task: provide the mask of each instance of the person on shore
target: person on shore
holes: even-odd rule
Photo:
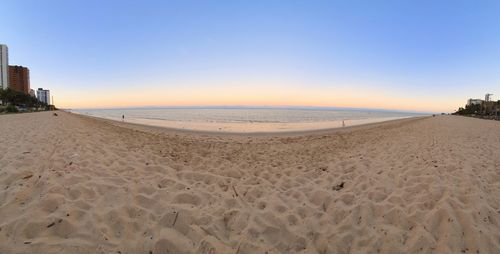
[[[122,115],[122,122],[124,122],[124,115]]]

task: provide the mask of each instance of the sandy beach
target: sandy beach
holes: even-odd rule
[[[347,127],[376,123],[408,118],[415,117],[422,117],[423,115],[418,116],[390,117],[379,117],[360,119],[350,119],[331,121],[292,122],[216,122],[200,121],[196,122],[190,121],[176,121],[160,119],[153,119],[129,117],[127,116],[125,121],[124,119],[112,117],[106,117],[86,115],[92,117],[96,117],[123,122],[152,126],[161,127],[172,129],[193,131],[202,132],[216,132],[224,134],[229,132],[232,133],[241,133],[252,134],[266,132],[280,133],[283,132],[306,132],[332,129],[336,128]],[[79,112],[71,112],[77,114]]]
[[[211,253],[500,253],[500,122],[455,116],[442,116],[400,120],[328,131],[281,135],[254,136],[189,133],[98,119],[62,112],[56,118],[51,112],[0,115],[0,253]]]

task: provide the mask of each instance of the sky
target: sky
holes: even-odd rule
[[[216,105],[221,106],[307,106],[373,108],[428,112],[451,112],[464,105],[468,98],[484,98],[485,93],[492,93],[495,100],[500,98],[500,1],[467,1],[461,0],[421,1],[305,1],[180,0],[176,1],[18,0],[1,0],[0,19],[0,43],[9,45],[9,64],[26,66],[30,69],[31,87],[50,89],[56,105],[61,108],[77,108]]]

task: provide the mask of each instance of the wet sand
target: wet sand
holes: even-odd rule
[[[177,121],[133,118],[128,117],[124,120],[117,118],[107,118],[110,120],[151,126],[162,127],[175,130],[189,130],[197,132],[215,132],[224,134],[228,133],[240,133],[251,134],[264,133],[307,132],[323,130],[328,130],[336,128],[350,127],[395,120],[411,118],[413,117],[387,117],[363,119],[330,121],[310,122],[302,122],[284,123],[274,122],[270,123],[266,122],[193,122]]]

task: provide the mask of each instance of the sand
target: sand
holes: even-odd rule
[[[500,122],[453,116],[442,116],[402,120],[322,132],[270,136],[214,135],[178,132],[170,130],[95,119],[62,112],[56,117],[49,112],[0,116],[0,253],[311,253],[500,253]]]
[[[109,117],[108,119],[117,121],[152,126],[181,130],[192,130],[200,132],[238,133],[255,134],[253,133],[271,132],[275,133],[288,132],[301,132],[315,130],[324,130],[343,127],[347,127],[394,120],[414,117],[416,116],[407,116],[403,117],[382,117],[358,119],[330,121],[312,122],[214,122],[203,122],[179,121],[152,119],[128,117],[124,120],[117,118]]]

